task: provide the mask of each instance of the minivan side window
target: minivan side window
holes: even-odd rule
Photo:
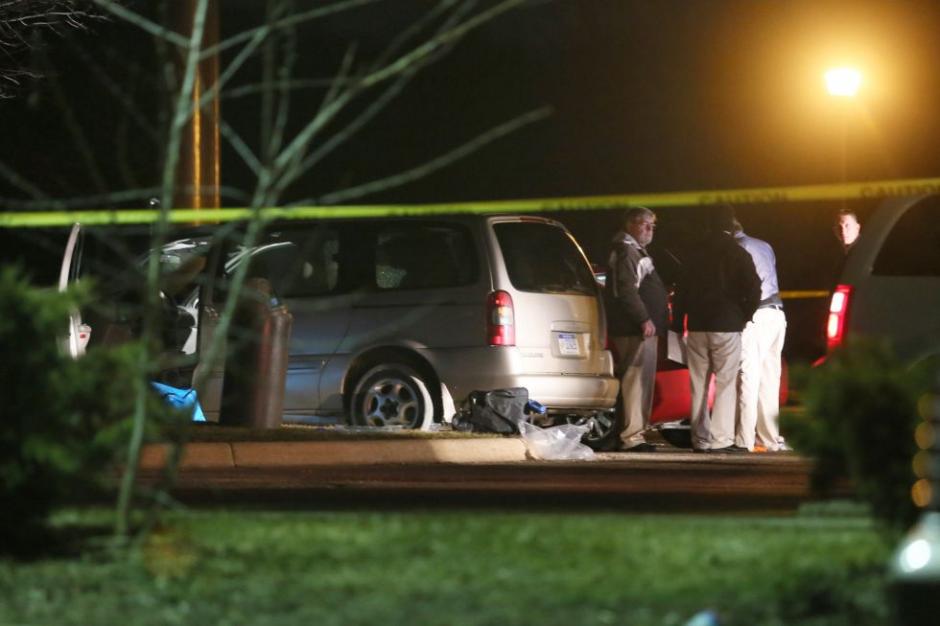
[[[395,290],[441,288],[464,286],[475,282],[477,275],[477,262],[469,231],[457,225],[405,222],[381,225],[375,233],[374,284],[379,290]]]
[[[539,222],[509,222],[495,224],[494,229],[504,258],[511,283],[518,290],[545,293],[576,293],[595,296],[597,288],[593,274],[583,254],[571,236],[558,226]]]
[[[883,276],[927,276],[940,277],[940,196],[930,196],[906,211],[894,226],[884,243],[874,263],[873,274]]]

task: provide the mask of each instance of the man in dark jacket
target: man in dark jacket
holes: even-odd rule
[[[750,255],[733,239],[734,215],[730,207],[721,207],[711,216],[708,236],[686,261],[674,303],[673,329],[683,332],[683,319],[687,316],[687,352],[692,402],[691,415],[692,443],[696,451],[746,452],[747,448],[735,446],[735,417],[737,402],[736,382],[741,356],[741,333],[757,308],[761,298],[761,283]],[[715,395],[712,411],[708,410],[708,387],[711,374],[715,374]]]
[[[629,209],[624,214],[623,230],[617,232],[612,241],[608,262],[609,270],[606,284],[605,297],[609,334],[617,357],[616,372],[621,381],[620,406],[624,419],[624,429],[620,436],[620,449],[631,452],[653,452],[656,448],[646,441],[643,434],[649,427],[657,360],[658,335],[666,334],[667,327],[667,292],[645,247],[652,241],[657,216],[649,209],[638,207]]]

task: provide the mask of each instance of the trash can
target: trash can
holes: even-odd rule
[[[254,428],[275,428],[281,426],[288,358],[292,316],[274,292],[268,280],[263,278],[251,278],[246,280],[235,311],[227,338],[227,349],[222,389],[219,423],[226,425],[248,426]]]

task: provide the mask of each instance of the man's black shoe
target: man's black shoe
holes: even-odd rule
[[[624,448],[622,443],[620,450],[624,452],[631,452],[629,453],[638,452],[645,453],[656,452],[657,449],[656,446],[647,442],[644,442],[628,448]]]
[[[751,452],[746,448],[741,446],[731,445],[726,447],[711,449],[707,452],[714,453],[725,453],[736,454],[747,453]]]

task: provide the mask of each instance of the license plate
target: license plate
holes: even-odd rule
[[[562,356],[579,356],[581,353],[580,343],[576,333],[558,333],[557,338],[559,351]]]

